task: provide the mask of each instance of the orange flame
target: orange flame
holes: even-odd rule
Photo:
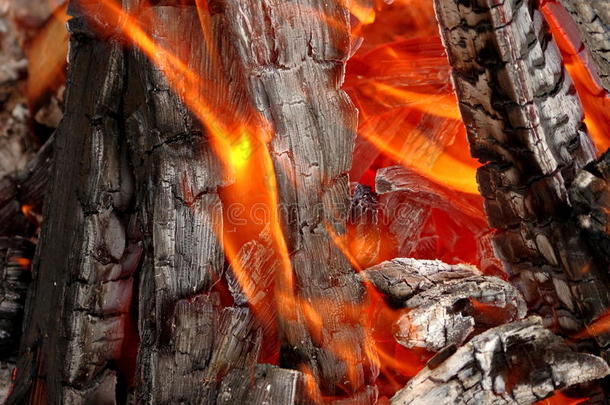
[[[26,258],[18,257],[13,257],[9,259],[10,262],[18,264],[18,265],[24,269],[29,269],[31,264],[31,260]]]
[[[543,400],[537,402],[533,405],[578,405],[590,399],[588,398],[572,398],[567,396],[560,391],[556,391],[552,396]]]

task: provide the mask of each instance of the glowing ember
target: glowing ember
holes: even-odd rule
[[[534,405],[577,405],[582,403],[588,400],[590,398],[572,398],[567,396],[560,391],[556,391],[554,395],[548,398],[541,401],[535,403]]]

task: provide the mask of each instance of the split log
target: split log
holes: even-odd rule
[[[543,327],[541,318],[532,317],[525,320],[490,329],[474,338],[439,365],[430,365],[419,373],[402,389],[395,394],[391,401],[393,405],[402,405],[428,403],[453,405],[460,404],[511,404],[528,405],[552,395],[554,391],[576,384],[598,379],[610,374],[610,369],[604,360],[593,355],[573,352],[563,340]]]
[[[481,274],[475,267],[467,265],[449,265],[437,260],[419,260],[408,258],[397,258],[366,269],[359,276],[363,282],[369,281],[377,288],[392,305],[398,307],[421,292],[448,281],[461,279]]]
[[[435,0],[436,10],[452,70],[452,75],[462,116],[466,124],[472,154],[485,164],[478,172],[478,183],[483,196],[490,225],[499,229],[494,239],[496,248],[513,282],[521,289],[531,311],[540,314],[553,329],[567,335],[578,331],[609,308],[610,300],[607,270],[597,263],[572,218],[568,190],[578,170],[594,158],[595,150],[583,124],[583,112],[569,76],[562,65],[558,49],[550,36],[545,22],[534,1],[509,0],[502,3],[484,0],[470,3],[452,0]],[[604,333],[595,337],[600,348],[605,348],[610,342],[610,334]]]
[[[55,404],[114,403],[116,396],[117,373],[112,361],[120,358],[124,336],[128,329],[126,321],[131,299],[132,274],[137,268],[142,249],[138,241],[135,222],[130,220],[132,180],[127,165],[124,142],[119,136],[120,90],[123,86],[123,54],[120,44],[111,40],[105,41],[93,36],[81,19],[71,21],[73,48],[70,61],[70,85],[66,99],[66,117],[57,132],[48,198],[43,212],[45,220],[33,268],[33,284],[28,298],[25,321],[26,325],[19,358],[17,382],[9,403],[46,403]]]
[[[561,0],[561,2],[576,22],[585,45],[592,58],[596,68],[597,73],[605,89],[610,91],[610,2],[606,0]]]
[[[304,315],[297,305],[295,319],[280,319],[281,336],[285,341],[282,350],[282,364],[292,368],[306,367],[314,376],[324,395],[352,395],[361,391],[368,392],[377,372],[366,357],[364,329],[350,317],[354,305],[363,301],[364,291],[348,262],[339,249],[335,247],[325,226],[331,226],[338,235],[344,235],[349,204],[348,177],[356,129],[356,109],[340,87],[343,81],[345,64],[352,47],[349,34],[349,13],[341,1],[320,2],[312,0],[296,2],[277,0],[257,1],[223,2],[225,19],[229,25],[249,87],[249,93],[255,107],[274,128],[275,133],[269,147],[277,178],[280,205],[287,209],[283,218],[288,246],[294,271],[296,296],[315,306],[321,318],[321,332],[309,329]],[[332,348],[348,347],[351,352],[349,362]],[[328,301],[332,305],[317,305]],[[289,25],[284,22],[289,19],[293,22]],[[314,334],[322,338],[313,339]]]

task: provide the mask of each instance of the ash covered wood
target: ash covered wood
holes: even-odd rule
[[[524,318],[526,314],[526,305],[519,292],[507,282],[495,277],[483,276],[475,267],[464,265],[449,265],[439,261],[433,261],[409,259],[395,259],[372,267],[361,273],[362,280],[371,282],[395,307],[410,309],[400,316],[393,327],[396,341],[408,348],[423,348],[431,352],[438,352],[448,346],[458,347],[475,334],[492,327]]]
[[[498,229],[495,246],[513,282],[522,292],[531,310],[543,316],[546,323],[564,334],[574,333],[606,311],[610,302],[607,271],[595,262],[583,236],[572,219],[568,191],[578,170],[594,158],[595,152],[582,121],[583,112],[569,76],[562,65],[558,49],[548,33],[547,26],[534,1],[509,0],[502,3],[483,1],[474,4],[451,0],[435,0],[436,10],[452,70],[452,74],[461,112],[467,127],[472,154],[485,164],[478,172],[479,187],[484,198],[490,225]],[[596,337],[599,347],[607,347],[610,336],[605,333]]]
[[[481,274],[474,266],[464,265],[449,265],[437,260],[420,260],[408,258],[397,258],[369,268],[358,275],[363,282],[370,281],[392,304],[399,306],[421,292],[448,281],[461,279]]]
[[[598,74],[605,89],[610,91],[610,1],[606,0],[561,0],[561,4],[565,7],[576,22],[587,49],[591,55]]]
[[[400,405],[429,403],[440,404],[519,404],[528,405],[552,395],[557,390],[576,384],[602,378],[610,373],[610,369],[604,360],[595,356],[572,351],[564,341],[542,326],[542,320],[536,316],[524,320],[493,328],[475,337],[435,368],[428,366],[419,373],[402,389],[395,394],[391,401],[392,405]]]
[[[399,318],[395,326],[394,334],[398,342],[408,348],[420,347],[436,353],[448,345],[461,346],[472,334],[488,328],[524,318],[527,311],[526,305],[522,297],[510,284],[496,277],[477,276],[443,283],[421,293],[406,301],[403,306],[413,309]]]

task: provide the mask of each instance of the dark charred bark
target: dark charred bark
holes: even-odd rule
[[[443,38],[452,68],[452,74],[461,112],[467,127],[472,155],[486,164],[478,172],[478,183],[483,196],[490,225],[499,229],[494,239],[496,248],[513,282],[523,293],[531,311],[540,314],[553,329],[567,335],[577,332],[608,309],[610,302],[607,269],[595,260],[573,218],[568,191],[578,171],[595,157],[594,148],[583,124],[583,112],[569,76],[563,67],[558,50],[537,7],[539,2],[511,0],[499,4],[487,0],[465,3],[452,0],[436,0],[435,4]],[[598,347],[605,348],[610,342],[610,335],[604,333],[596,336]]]
[[[225,259],[218,232],[223,228],[222,189],[233,183],[212,151],[209,131],[187,110],[180,89],[172,88],[163,71],[141,52],[125,46],[118,27],[104,22],[102,15],[83,15],[82,1],[70,6],[71,45],[65,114],[54,141],[55,152],[40,244],[36,255],[16,384],[9,403],[89,404],[140,403],[264,403],[275,398],[283,403],[306,402],[303,373],[257,364],[265,330],[235,286],[232,304],[216,288],[224,282]],[[348,13],[339,2],[294,4],[290,2],[209,2],[208,21],[212,38],[204,42],[195,5],[124,1],[123,5],[144,21],[151,16],[168,24],[152,25],[150,33],[161,46],[175,51],[203,81],[216,79],[221,72],[230,78],[220,94],[208,94],[204,86],[198,90],[203,99],[220,99],[228,113],[241,118],[254,104],[275,131],[269,147],[279,180],[280,203],[291,208],[283,221],[296,277],[295,294],[312,303],[328,300],[337,303],[337,311],[348,312],[363,299],[364,289],[325,229],[328,223],[339,235],[344,231],[349,199],[347,176],[356,124],[356,111],[340,88],[350,47]],[[376,373],[365,357],[363,331],[352,315],[338,321],[334,313],[322,313],[325,341],[314,341],[299,308],[294,319],[279,320],[283,366],[309,369],[326,395],[356,395],[362,403],[371,403],[377,395],[370,385]],[[340,344],[350,345],[359,355],[353,381],[344,361],[329,348]],[[220,70],[207,59],[213,51],[219,54]],[[283,24],[285,17],[300,14],[291,27]],[[336,24],[327,24],[321,15],[332,16]],[[251,48],[251,36],[259,41]]]
[[[280,334],[285,343],[282,351],[283,365],[296,368],[307,367],[319,382],[323,393],[331,395],[353,394],[366,388],[374,380],[376,372],[365,357],[363,328],[351,319],[352,306],[362,303],[364,291],[348,261],[334,245],[326,227],[330,227],[339,235],[344,235],[349,204],[348,177],[357,122],[356,109],[340,87],[343,81],[345,63],[350,53],[349,14],[341,2],[302,1],[297,3],[277,0],[225,2],[225,18],[230,27],[243,69],[249,83],[249,92],[255,106],[276,131],[269,147],[277,175],[280,203],[287,214],[283,219],[295,277],[296,296],[317,308],[322,321],[322,331],[316,331],[323,339],[313,339],[303,314],[297,309],[294,319],[281,319]],[[349,345],[356,357],[354,364],[347,364],[332,348]],[[302,16],[289,26],[283,22],[294,14]],[[356,379],[350,378],[349,367],[356,369]],[[327,301],[334,305],[317,305]]]

